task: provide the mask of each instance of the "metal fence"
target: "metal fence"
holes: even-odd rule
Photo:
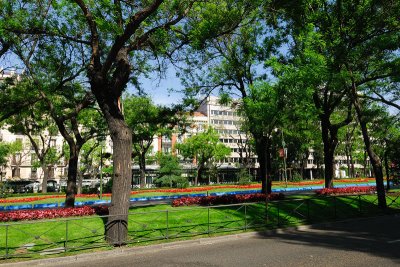
[[[203,235],[210,235],[223,232],[229,232],[253,230],[263,230],[296,225],[338,220],[349,218],[380,215],[400,211],[400,195],[390,195],[386,197],[388,208],[384,211],[377,208],[377,195],[354,195],[350,196],[340,196],[299,199],[292,199],[262,203],[252,203],[203,207],[182,207],[159,211],[132,212],[128,214],[128,238],[126,243],[146,242],[165,239],[175,239]],[[105,241],[105,225],[110,216],[94,216],[90,217],[22,222],[0,223],[0,258],[34,258],[50,254],[70,252],[110,246]]]

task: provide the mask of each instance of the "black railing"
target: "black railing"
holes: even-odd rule
[[[400,212],[400,195],[390,195],[386,197],[388,207],[385,211],[378,208],[376,195],[353,195],[347,196],[320,197],[301,199],[293,199],[256,203],[201,207],[182,207],[159,211],[152,211],[132,212],[128,214],[128,237],[125,243],[135,243],[166,239],[175,239],[193,236],[208,235],[224,232],[232,232],[252,230],[262,230],[306,224],[393,213]],[[105,239],[105,226],[110,216],[94,216],[89,217],[20,222],[9,222],[0,224],[0,258],[38,257],[42,255],[90,249],[109,246]]]

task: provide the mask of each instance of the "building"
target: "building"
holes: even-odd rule
[[[223,105],[219,103],[219,98],[214,96],[209,96],[202,102],[197,110],[190,115],[188,119],[189,123],[184,134],[174,134],[171,138],[158,136],[153,143],[158,145],[153,147],[153,153],[159,152],[168,153],[174,153],[174,147],[176,143],[182,142],[193,135],[202,132],[209,127],[212,127],[219,135],[220,142],[231,148],[231,154],[223,161],[219,164],[221,168],[238,167],[242,165],[249,167],[258,167],[257,158],[255,154],[250,148],[249,139],[246,133],[241,131],[241,118],[238,112],[238,108],[239,102],[234,102],[228,105]]]
[[[39,166],[37,156],[29,138],[21,133],[13,133],[9,131],[7,125],[3,125],[0,129],[0,142],[9,143],[20,142],[22,146],[22,150],[16,152],[8,157],[8,162],[4,165],[0,167],[0,179],[3,181],[29,181],[33,182],[36,181],[41,183],[43,178],[43,170]],[[65,161],[64,157],[60,157],[59,162],[47,166],[49,175],[48,180],[55,180],[59,182],[67,177],[67,164]],[[41,133],[41,137],[37,136],[33,136],[33,140],[40,140],[45,141],[45,145],[55,149],[60,155],[63,146],[64,140],[60,134],[53,136],[45,132],[46,133]],[[18,81],[21,76],[17,74],[14,68],[8,71],[6,70],[0,69],[0,81],[10,78],[14,78]]]
[[[43,170],[38,165],[38,158],[28,137],[24,135],[16,133],[12,133],[7,130],[7,126],[0,129],[0,142],[10,143],[17,142],[21,142],[22,146],[22,150],[10,155],[8,162],[5,166],[0,166],[1,170],[1,180],[14,181],[22,180],[29,181],[36,181],[41,182],[43,178]],[[59,160],[56,164],[48,165],[49,176],[48,180],[55,180],[59,182],[67,177],[67,165],[63,156]],[[61,135],[51,136],[45,133],[41,135],[46,139],[46,143],[60,154],[63,146],[64,141]],[[34,139],[38,139],[37,135]]]

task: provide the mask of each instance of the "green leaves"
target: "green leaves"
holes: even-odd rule
[[[206,132],[199,133],[188,138],[184,140],[184,142],[176,145],[176,147],[184,158],[195,159],[198,163],[198,165],[203,165],[209,162],[213,162],[221,160],[231,153],[230,148],[219,142],[219,136],[212,128],[208,128]]]

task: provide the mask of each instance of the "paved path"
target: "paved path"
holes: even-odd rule
[[[247,267],[258,266],[377,266],[400,266],[400,216],[385,216],[383,217],[355,220],[290,229],[267,233],[246,233],[233,236],[228,236],[213,238],[204,238],[200,240],[176,242],[162,245],[156,245],[145,247],[117,249],[111,252],[103,252],[56,259],[36,261],[12,266],[69,266],[73,267],[88,266],[98,267],[105,266],[165,267],[176,266],[198,267],[209,266],[243,266]]]

